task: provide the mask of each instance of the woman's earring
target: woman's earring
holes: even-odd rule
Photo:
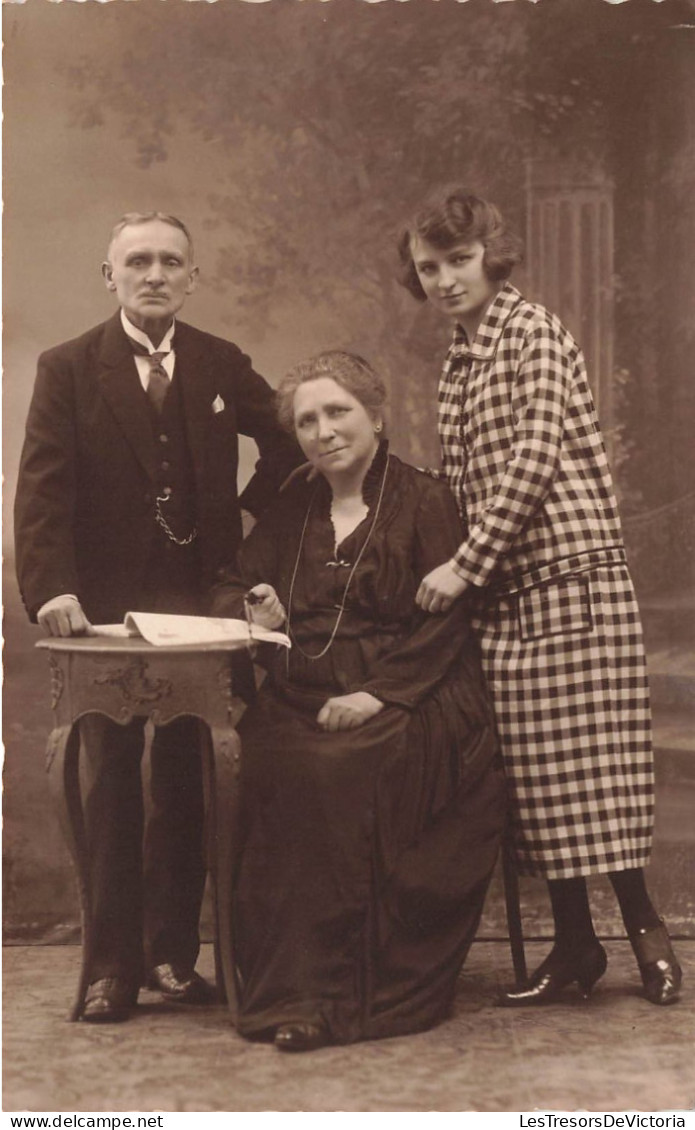
[[[383,426],[384,425],[380,422],[374,425],[374,432],[377,434],[381,433]]]

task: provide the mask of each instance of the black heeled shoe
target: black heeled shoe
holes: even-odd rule
[[[640,930],[628,936],[638,964],[644,988],[644,994],[647,1000],[656,1005],[668,1005],[678,1000],[682,981],[682,971],[674,952],[665,925],[662,919],[659,926]]]
[[[308,1022],[297,1022],[283,1025],[276,1030],[274,1041],[275,1046],[279,1051],[290,1052],[302,1052],[314,1050],[329,1043],[327,1033],[323,1026]]]
[[[603,947],[596,939],[580,951],[564,952],[554,949],[537,969],[523,988],[506,991],[497,1002],[501,1007],[521,1007],[549,1003],[557,999],[561,991],[572,983],[576,982],[584,999],[588,999],[595,984],[604,973],[607,966],[607,957]]]

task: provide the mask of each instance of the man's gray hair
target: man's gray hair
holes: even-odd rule
[[[109,255],[113,242],[126,227],[139,225],[154,221],[165,223],[183,232],[188,242],[191,261],[194,257],[193,241],[190,232],[185,223],[176,216],[158,211],[148,212],[131,212],[124,214],[114,226],[110,235],[107,256]]]

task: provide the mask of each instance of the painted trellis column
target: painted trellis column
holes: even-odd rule
[[[604,433],[609,432],[613,423],[612,387],[613,383],[613,304],[614,288],[613,183],[604,173],[559,161],[528,160],[526,181],[528,296],[556,313],[581,345],[586,359],[589,377]]]

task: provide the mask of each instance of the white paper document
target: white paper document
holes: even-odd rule
[[[128,612],[122,624],[95,625],[93,629],[96,635],[116,638],[141,637],[151,644],[157,646],[176,646],[236,641],[243,642],[268,642],[290,647],[290,639],[285,633],[267,629],[257,624],[249,625],[245,620],[196,616],[161,614],[141,612]]]

